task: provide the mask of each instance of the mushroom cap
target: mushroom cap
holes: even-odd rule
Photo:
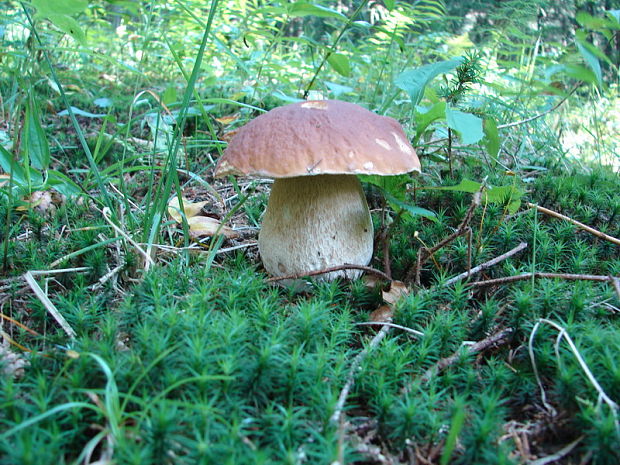
[[[216,168],[215,176],[236,175],[247,175],[276,178],[283,178],[323,174],[364,174],[395,175],[420,170],[420,163],[401,126],[395,119],[378,115],[356,104],[335,100],[321,100],[295,103],[276,108],[257,117],[238,130],[227,147]]]

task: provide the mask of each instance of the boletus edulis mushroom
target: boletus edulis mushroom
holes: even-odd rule
[[[373,229],[369,209],[357,174],[395,175],[420,170],[420,163],[400,124],[392,118],[377,115],[359,105],[335,100],[321,100],[296,103],[276,108],[255,118],[237,131],[217,165],[215,176],[238,175],[275,178],[259,235],[259,250],[265,269],[273,276],[297,275],[345,264],[366,265],[371,261],[373,250]],[[358,270],[343,270],[320,275],[320,279],[331,280],[339,276],[356,279],[362,273]]]

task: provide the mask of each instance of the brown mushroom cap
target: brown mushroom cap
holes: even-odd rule
[[[216,176],[235,175],[246,175],[279,178],[324,174],[369,174],[394,175],[420,170],[420,164],[417,156],[398,122],[391,118],[377,115],[359,105],[335,100],[299,102],[276,108],[252,120],[240,129],[230,142],[216,169]]]

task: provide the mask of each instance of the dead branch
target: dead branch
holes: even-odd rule
[[[490,336],[467,347],[467,353],[468,355],[482,352],[492,347],[504,344],[508,341],[509,337],[513,332],[513,328],[506,328],[495,333]],[[462,352],[458,351],[450,356],[441,359],[424,373],[421,379],[423,382],[427,382],[432,378],[448,367],[456,363],[462,355]],[[411,391],[413,384],[413,379],[401,390],[401,394],[406,394]]]
[[[281,276],[268,278],[266,282],[274,282],[289,279],[300,279],[305,277],[309,277],[337,271],[353,269],[358,269],[376,275],[385,280],[391,282],[392,280],[386,273],[368,266],[349,264],[345,264],[326,268],[320,270],[316,270],[305,273],[292,274]]]
[[[442,240],[437,244],[430,248],[421,247],[418,251],[416,267],[409,271],[405,280],[407,282],[411,282],[412,274],[415,278],[415,283],[418,287],[420,284],[420,275],[423,264],[439,250],[460,236],[467,233],[474,211],[481,203],[481,193],[484,183],[480,191],[474,194],[470,205],[463,219],[454,232]]]
[[[613,277],[611,281],[615,291],[617,295],[619,300],[620,300],[620,278],[614,277]]]
[[[546,214],[569,222],[586,231],[600,238],[611,242],[617,245],[620,245],[620,239],[614,237],[606,234],[569,217],[554,211],[538,205],[530,203],[526,203],[528,207],[537,209],[539,211]]]
[[[515,282],[535,278],[555,279],[572,280],[570,281],[582,280],[604,282],[610,282],[613,286],[616,278],[610,276],[598,275],[575,274],[561,273],[530,272],[516,275],[470,283],[471,286],[476,287],[482,287]]]
[[[387,326],[393,328],[399,329],[412,334],[418,337],[423,337],[424,333],[420,331],[416,330],[400,325],[389,322],[373,321],[366,322],[360,322],[355,324],[360,326],[367,325],[376,325]]]
[[[499,129],[503,129],[513,127],[520,125],[525,124],[540,118],[554,111],[558,108],[584,83],[580,81],[570,90],[568,94],[564,97],[555,105],[549,109],[541,113],[523,120],[505,124],[499,125],[496,127]]]
[[[491,267],[504,260],[514,255],[524,249],[529,245],[525,242],[521,242],[518,246],[503,254],[495,258],[475,267],[468,271],[460,274],[454,277],[449,279],[444,285],[450,285],[462,279],[467,278],[484,270]]]
[[[384,325],[381,329],[370,342],[355,358],[352,363],[348,373],[346,382],[341,391],[334,412],[330,418],[330,422],[334,425],[338,425],[346,402],[347,397],[354,383],[356,375],[362,362],[371,351],[377,346],[390,330],[390,326]]]

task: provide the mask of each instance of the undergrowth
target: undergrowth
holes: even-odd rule
[[[572,353],[563,344],[557,357],[551,328],[540,329],[533,351],[547,401],[557,410],[555,417],[544,408],[526,342],[540,317],[556,321],[570,334],[603,390],[612,398],[620,397],[620,368],[616,362],[618,325],[614,314],[617,297],[607,284],[558,280],[537,280],[472,290],[463,282],[444,287],[441,281],[465,268],[461,243],[445,249],[423,271],[423,287],[397,303],[393,322],[423,332],[421,337],[395,330],[363,362],[347,404],[347,441],[339,445],[339,428],[329,423],[352,358],[375,331],[359,325],[381,301],[377,292],[360,283],[317,283],[301,295],[272,285],[242,252],[209,269],[199,257],[187,266],[178,258],[148,272],[118,303],[110,286],[96,295],[87,290],[94,271],[68,279],[60,277],[49,286],[69,286],[54,301],[79,336],[68,345],[58,330],[39,326],[47,317],[38,299],[24,295],[4,312],[26,322],[44,337],[14,329],[12,337],[40,355],[32,356],[23,379],[2,378],[2,453],[5,463],[46,463],[83,457],[91,440],[93,456],[112,454],[119,463],[332,463],[344,454],[346,462],[364,461],[359,443],[381,444],[396,457],[417,452],[429,456],[445,442],[457,405],[464,404],[464,423],[454,455],[455,463],[516,463],[518,441],[526,434],[534,451],[550,451],[580,437],[578,452],[591,455],[594,463],[614,463],[618,460],[615,412],[602,405]],[[557,221],[525,210],[510,218],[502,217],[502,208],[490,208],[474,215],[477,264],[526,240],[532,247],[484,273],[489,279],[533,270],[611,275],[620,271],[620,253],[607,243]],[[412,264],[409,254],[415,230],[421,238],[441,237],[459,220],[469,196],[461,193],[424,192],[424,205],[445,205],[438,224],[413,219],[404,222],[392,242],[396,279]],[[572,208],[562,210],[575,218],[603,228],[614,211],[609,202],[594,206],[597,214],[579,207],[580,186],[596,181],[601,196],[617,196],[608,173],[600,170],[574,176],[574,186],[550,171],[534,181],[529,201],[549,196],[548,185]],[[15,260],[31,260],[33,248],[63,251],[57,233],[62,227],[51,220],[46,232],[15,244]],[[512,328],[510,342],[482,356],[466,354],[464,343],[483,339],[500,328]],[[441,359],[455,353],[462,353],[444,372],[427,379],[424,374]],[[71,258],[67,265],[101,269],[105,256]],[[70,217],[62,207],[54,214],[79,227],[83,222],[79,209]],[[88,237],[73,237],[75,248]],[[608,234],[619,234],[615,225],[608,225]]]
[[[452,2],[354,2],[337,10],[326,2],[261,5],[250,2],[184,2],[123,2],[110,10],[95,1],[79,18],[89,27],[90,49],[38,0],[30,6],[14,3],[0,15],[0,42],[8,51],[0,65],[0,330],[0,464],[253,464],[399,463],[520,464],[557,456],[558,463],[619,464],[620,336],[620,294],[609,277],[620,277],[620,248],[614,242],[575,226],[575,220],[613,238],[620,237],[620,195],[611,115],[618,91],[613,60],[614,12],[563,13],[547,2],[498,2],[489,16],[467,16],[483,24],[475,32],[446,14],[454,9]],[[313,98],[340,98],[399,119],[422,160],[422,175],[363,179],[377,234],[372,268],[389,270],[394,280],[406,282],[410,292],[389,307],[392,329],[373,319],[391,285],[386,281],[312,281],[294,288],[268,282],[256,250],[256,237],[269,192],[269,180],[213,179],[213,167],[234,130],[261,112],[307,95]],[[196,238],[168,212],[171,197],[205,202],[200,213],[234,226],[235,238]],[[472,207],[464,233],[429,257],[416,275],[418,254],[456,232]],[[555,18],[577,23],[576,38],[547,30],[544,8]],[[449,283],[452,277],[517,248],[521,250],[477,274]],[[585,132],[591,138],[567,151],[563,140]],[[415,85],[421,68],[442,83]],[[338,422],[332,421],[345,386],[351,387]],[[73,339],[52,314],[56,309],[76,335]],[[542,213],[536,205],[562,213],[571,221]],[[496,342],[478,350],[473,347],[498,335]],[[587,147],[583,159],[575,159],[576,147]],[[539,29],[518,30],[527,21]]]

